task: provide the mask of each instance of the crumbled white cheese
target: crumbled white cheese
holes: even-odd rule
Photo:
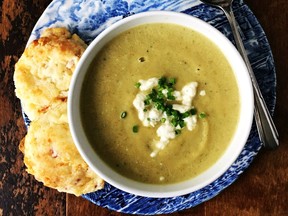
[[[150,126],[155,127],[157,123],[161,120],[162,117],[164,117],[163,113],[155,108],[151,108],[150,110],[144,111],[145,106],[144,101],[147,95],[142,92],[141,92],[137,94],[136,97],[133,102],[134,107],[137,109],[138,113],[138,117],[141,122],[142,120],[143,125],[147,127]]]
[[[196,115],[194,115],[184,118],[184,122],[186,123],[186,126],[189,131],[192,131],[195,127],[197,122],[197,118]]]
[[[157,126],[156,125],[161,119],[163,115],[163,113],[155,108],[153,108],[150,110],[145,112],[146,116],[145,123],[149,125],[149,124],[153,127]]]
[[[175,91],[173,92],[173,96],[174,96],[176,101],[180,101],[183,100],[182,95],[180,91]]]
[[[136,108],[138,112],[138,116],[139,120],[143,122],[145,119],[145,115],[144,110],[143,112],[145,106],[144,101],[146,97],[146,94],[142,92],[141,92],[137,94],[136,97],[133,102],[134,107]],[[144,126],[149,126],[147,125],[146,125]]]
[[[174,139],[176,135],[175,134],[175,129],[172,124],[171,125],[169,121],[166,121],[164,125],[163,123],[157,130],[157,134],[159,138],[160,136],[160,141],[164,143],[170,139]],[[163,149],[162,147],[163,145],[158,146],[162,149]]]
[[[140,85],[141,84],[139,88],[141,91],[145,91],[150,90],[154,87],[158,85],[158,80],[160,79],[156,78],[151,78],[147,80],[139,80]]]
[[[199,93],[200,96],[205,96],[206,95],[206,91],[205,90],[201,90]]]
[[[188,84],[183,87],[181,92],[182,94],[182,104],[184,105],[191,106],[193,98],[195,97],[196,93],[196,89],[198,85],[198,83],[196,82],[192,82]]]
[[[180,113],[184,113],[190,110],[191,108],[191,106],[177,104],[173,104],[173,106],[172,106],[174,110],[176,110],[180,112]]]
[[[164,149],[169,142],[170,139],[174,139],[176,137],[175,130],[175,129],[170,123],[168,119],[165,123],[160,126],[159,127],[157,130],[157,136],[161,139],[157,141],[153,141],[155,142],[155,147],[156,147],[152,153],[150,155],[151,157],[155,157],[158,153],[159,151]]]
[[[181,101],[182,99],[182,95],[180,91],[176,91],[176,89],[173,93],[173,97],[174,96],[176,101]],[[163,89],[162,92],[163,93],[166,98],[167,96],[168,90],[167,89]]]
[[[151,151],[150,157],[154,157],[158,154],[159,150],[158,148],[156,151],[155,149],[152,153]]]
[[[175,127],[171,123],[169,118],[166,113],[159,110],[153,107],[148,110],[145,110],[145,104],[144,102],[146,98],[148,90],[151,90],[158,85],[158,78],[151,78],[147,80],[139,80],[140,86],[139,88],[140,92],[136,96],[133,102],[134,106],[138,112],[138,116],[143,125],[147,127],[151,126],[154,127],[161,121],[161,119],[165,118],[165,122],[160,125],[157,130],[157,135],[159,138],[159,140],[154,140],[155,149],[151,152],[150,156],[155,157],[160,150],[164,149],[171,139],[174,139],[176,136],[175,131]],[[178,104],[172,104],[173,109],[178,111],[181,113],[185,113],[193,108],[192,101],[196,94],[196,91],[198,84],[197,82],[191,82],[183,87],[181,91],[173,91],[173,95]],[[196,114],[183,119],[186,124],[187,129],[191,131],[196,126],[197,120]],[[167,98],[168,91],[169,90],[165,89],[161,91]],[[181,129],[178,124],[177,129]]]
[[[166,98],[167,96],[168,90],[167,89],[163,89],[162,92],[163,93]]]

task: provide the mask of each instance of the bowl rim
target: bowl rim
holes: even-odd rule
[[[108,183],[126,192],[137,195],[146,197],[165,198],[178,196],[191,193],[208,185],[225,173],[234,162],[240,154],[248,138],[252,124],[253,119],[254,101],[251,80],[244,62],[241,56],[232,43],[218,30],[206,22],[190,15],[178,12],[164,11],[149,11],[132,15],[114,23],[98,35],[90,44],[84,52],[81,57],[72,76],[68,96],[68,119],[70,131],[74,142],[80,154],[90,168]],[[245,114],[245,118],[239,118],[237,129],[233,137],[231,142],[223,154],[214,165],[194,178],[182,182],[164,185],[155,185],[143,183],[127,178],[119,174],[111,168],[97,156],[87,138],[83,129],[79,112],[81,87],[84,78],[90,64],[99,50],[109,41],[115,36],[124,31],[141,24],[147,23],[147,19],[149,23],[173,23],[185,26],[201,33],[213,42],[221,44],[226,47],[219,47],[227,59],[231,66],[237,81],[238,86],[243,83],[242,91],[239,91],[241,101],[240,108],[240,117]],[[223,158],[228,158],[228,160],[223,160]]]

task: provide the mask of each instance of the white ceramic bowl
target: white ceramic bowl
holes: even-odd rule
[[[218,178],[230,167],[239,155],[247,140],[251,128],[253,116],[253,96],[250,78],[248,74],[246,66],[241,57],[231,42],[220,32],[210,25],[194,17],[185,14],[173,12],[156,11],[154,12],[146,12],[130,16],[112,25],[101,33],[89,46],[81,58],[74,73],[72,78],[68,100],[68,115],[71,133],[75,143],[80,153],[89,166],[107,182],[116,187],[124,191],[141,196],[152,197],[170,197],[182,195],[190,193],[204,187]],[[98,156],[89,143],[82,126],[80,116],[80,96],[83,80],[90,64],[99,50],[109,41],[117,35],[122,32],[138,25],[148,23],[171,23],[181,25],[192,29],[201,33],[215,43],[219,47],[230,63],[235,74],[240,92],[240,118],[238,126],[230,144],[220,159],[210,168],[198,176],[189,180],[178,183],[165,185],[154,185],[141,183],[127,178],[119,174],[112,169]]]

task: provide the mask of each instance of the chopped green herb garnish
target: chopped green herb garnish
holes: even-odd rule
[[[168,94],[167,97],[168,100],[175,100],[175,96]]]
[[[138,125],[134,125],[132,129],[133,133],[137,133],[139,130],[139,129]]]
[[[136,84],[135,82],[135,87],[138,88],[140,88],[141,84],[142,83],[138,82]]]
[[[206,117],[207,116],[206,113],[202,112],[199,114],[199,118],[202,119]]]
[[[177,127],[178,123],[176,119],[175,118],[171,120],[171,124],[175,127]]]
[[[197,114],[197,110],[194,108],[193,107],[190,111],[191,115],[196,115]]]
[[[175,119],[179,119],[180,112],[176,110],[172,110],[172,114]]]
[[[164,99],[164,93],[163,95],[162,91],[158,91],[157,98],[160,99]]]
[[[169,81],[169,83],[173,85],[176,84],[176,79],[174,78],[170,78]]]
[[[185,123],[183,119],[182,119],[179,121],[179,125],[182,129],[185,125]]]
[[[161,87],[165,86],[166,82],[166,78],[165,77],[161,77],[158,82],[158,85]]]
[[[173,93],[174,89],[171,87],[168,88],[168,93],[171,94]]]
[[[192,114],[188,111],[184,113],[183,112],[182,117],[183,119],[188,117]]]
[[[175,134],[177,135],[181,134],[181,130],[177,129],[176,131],[175,129]]]
[[[123,112],[122,112],[120,116],[122,119],[126,117],[127,116],[127,112],[125,111]]]
[[[175,93],[175,89],[176,79],[172,78],[161,77],[158,81],[158,85],[153,88],[146,96],[144,101],[144,105],[143,112],[147,112],[153,108],[161,112],[164,116],[159,120],[161,123],[170,122],[175,128],[175,134],[177,135],[181,133],[181,129],[186,126],[184,119],[197,114],[197,110],[194,107],[187,111],[183,113],[177,110],[173,109],[173,104],[177,104],[176,99]],[[198,116],[202,119],[206,117],[206,113],[202,112]],[[133,132],[136,133],[138,132],[138,127],[136,124],[133,128]],[[141,86],[140,81],[134,85],[138,88]],[[152,121],[148,116],[147,121]]]
[[[145,98],[144,103],[145,106],[150,105],[151,101],[150,103],[150,99],[146,99]]]
[[[157,110],[160,110],[164,112],[165,111],[165,107],[163,103],[159,102],[155,102],[155,105],[154,105]]]

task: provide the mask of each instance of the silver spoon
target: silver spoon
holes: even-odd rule
[[[249,72],[252,82],[254,92],[254,96],[255,106],[254,111],[256,124],[261,142],[263,143],[266,148],[273,149],[279,146],[279,136],[277,130],[270,114],[268,110],[265,102],[260,90],[256,79],[248,58],[237,27],[237,23],[234,16],[232,9],[232,4],[233,0],[201,0],[202,2],[219,8],[223,11],[227,18],[231,27],[233,35],[235,40],[236,46],[238,50],[245,62]]]

